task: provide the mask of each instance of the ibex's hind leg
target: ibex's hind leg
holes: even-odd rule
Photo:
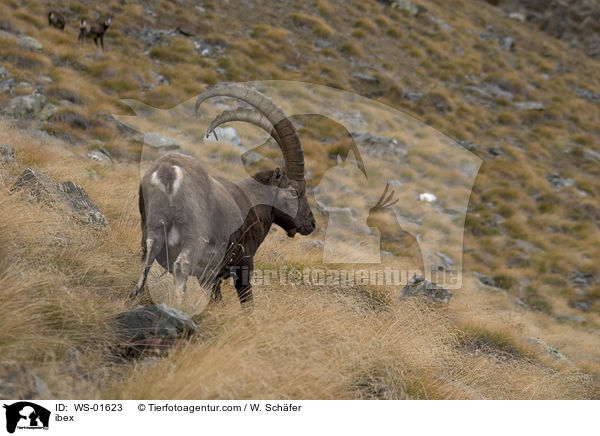
[[[142,272],[136,285],[130,294],[130,298],[136,297],[143,289],[150,269],[153,263],[161,248],[161,244],[157,244],[154,239],[148,238],[146,242],[145,252],[146,256],[144,263],[144,268]]]
[[[173,272],[175,287],[175,291],[176,295],[183,295],[185,292],[187,280],[191,272],[192,263],[190,257],[191,257],[190,250],[186,248],[184,248],[179,255],[173,264]]]

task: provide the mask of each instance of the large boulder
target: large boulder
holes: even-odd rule
[[[433,302],[447,304],[452,296],[451,292],[435,283],[424,278],[423,276],[415,275],[402,290],[400,297],[402,298],[416,296],[423,297]]]
[[[74,218],[83,223],[99,227],[104,227],[108,225],[106,217],[102,214],[97,206],[89,197],[83,188],[69,181],[58,183],[53,182],[47,175],[40,171],[30,168],[26,168],[17,178],[11,187],[12,192],[19,191],[26,192],[37,202],[44,203],[51,206],[62,206],[66,207]]]
[[[157,132],[152,132],[144,134],[144,144],[162,153],[166,153],[172,151],[177,151],[181,150],[181,146],[177,140],[171,137],[166,136],[161,134]]]
[[[162,303],[156,305],[139,307],[132,311],[121,313],[115,319],[115,329],[118,340],[117,349],[118,353],[126,357],[138,357],[144,354],[161,354],[169,349],[175,342],[196,332],[198,328],[196,324],[186,313]]]
[[[2,110],[2,114],[18,119],[31,119],[36,118],[42,121],[47,121],[56,111],[56,107],[50,103],[47,103],[45,96],[35,92],[32,94],[13,98]]]

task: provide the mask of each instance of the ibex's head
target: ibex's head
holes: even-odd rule
[[[266,96],[252,89],[233,84],[227,84],[214,87],[199,96],[195,105],[196,112],[202,102],[209,98],[217,96],[227,96],[241,100],[252,106],[253,109],[240,108],[223,112],[212,121],[207,131],[207,135],[214,133],[214,129],[220,125],[232,121],[242,121],[251,123],[267,131],[275,140],[281,149],[285,163],[285,170],[274,169],[268,183],[277,187],[276,194],[272,204],[274,209],[275,217],[275,223],[283,228],[291,238],[297,233],[309,235],[315,229],[315,221],[306,196],[306,184],[304,176],[304,156],[300,140],[296,130],[281,108]],[[295,211],[295,215],[291,216],[289,211]]]
[[[389,185],[387,183],[383,193],[379,199],[376,205],[369,210],[369,214],[367,218],[367,225],[370,227],[379,227],[379,224],[383,222],[382,214],[388,211],[391,206],[398,202],[398,199],[394,199],[394,191],[391,189],[388,195]]]
[[[104,22],[104,25],[106,29],[108,29],[112,23],[112,19],[111,18],[107,18]]]

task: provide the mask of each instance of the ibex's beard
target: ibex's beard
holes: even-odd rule
[[[296,229],[297,228],[292,228],[294,229],[287,230],[286,232],[288,236],[288,237],[293,238],[297,232]]]

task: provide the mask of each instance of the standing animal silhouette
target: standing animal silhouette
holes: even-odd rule
[[[80,30],[78,40],[80,43],[84,43],[85,38],[89,38],[93,39],[96,46],[98,46],[98,40],[100,41],[101,47],[104,52],[104,43],[103,41],[104,35],[110,26],[112,22],[111,17],[102,22],[90,23],[88,19],[85,18],[80,21]]]
[[[48,14],[48,21],[49,25],[58,29],[63,30],[64,30],[66,22],[66,21],[63,15],[55,11],[50,11]]]
[[[398,265],[403,270],[414,273],[417,272],[424,273],[424,264],[421,249],[418,241],[414,236],[403,229],[400,225],[394,211],[391,207],[400,200],[394,197],[394,191],[390,188],[388,183],[375,206],[370,209],[366,224],[370,227],[378,229],[381,235],[380,244],[380,251],[384,250],[393,254],[398,259],[393,263]]]

